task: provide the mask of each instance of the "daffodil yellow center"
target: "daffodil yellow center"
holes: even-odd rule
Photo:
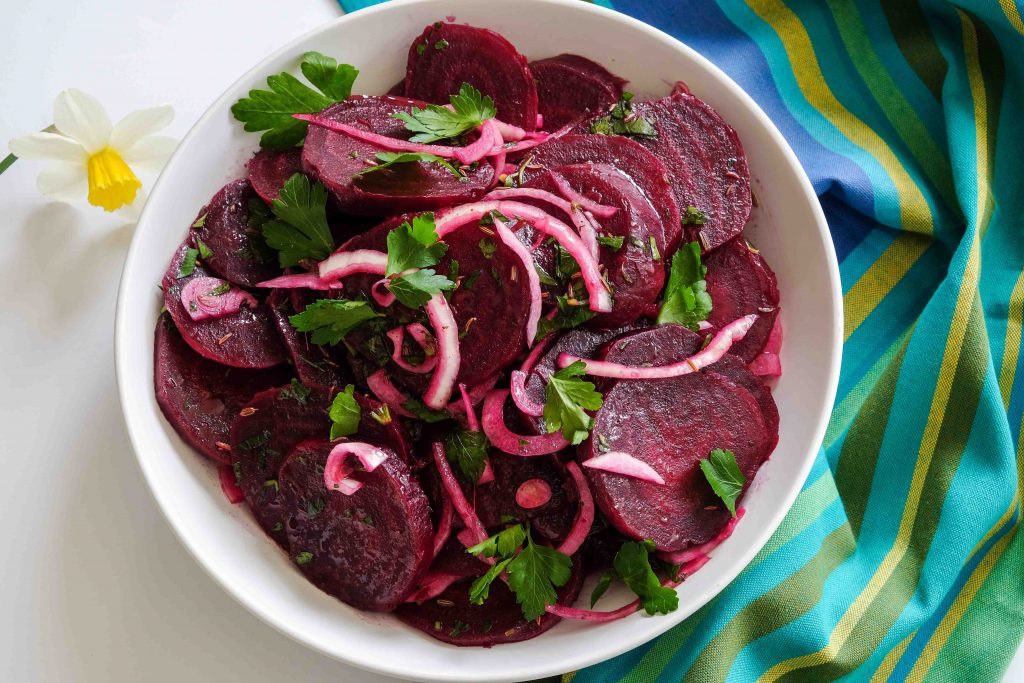
[[[109,211],[113,211],[132,202],[141,186],[140,181],[118,153],[108,146],[88,157],[88,202]]]

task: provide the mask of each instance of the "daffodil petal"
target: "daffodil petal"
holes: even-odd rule
[[[137,166],[142,169],[149,170],[158,170],[162,168],[167,159],[177,146],[179,142],[177,139],[165,136],[150,136],[141,139],[131,147],[121,152],[122,159],[131,166]]]
[[[59,134],[44,132],[37,132],[10,140],[9,145],[10,152],[19,158],[32,160],[37,159],[54,160],[68,162],[84,162],[87,156],[85,148],[77,141]]]
[[[131,112],[114,125],[110,136],[109,145],[117,150],[124,156],[129,149],[143,138],[153,134],[169,125],[175,115],[172,106],[166,104]]]
[[[107,146],[112,130],[112,125],[108,115],[100,102],[89,94],[77,89],[69,89],[61,92],[57,97],[54,104],[54,124],[59,132],[80,142],[88,153],[93,153]]]
[[[60,162],[50,165],[39,174],[37,181],[37,186],[40,192],[53,200],[69,202],[86,198],[88,191],[87,176],[85,166],[79,163]]]

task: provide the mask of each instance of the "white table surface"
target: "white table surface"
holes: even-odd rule
[[[4,247],[0,252],[0,447],[5,469],[0,485],[0,682],[91,682],[320,681],[375,683],[389,679],[361,672],[307,650],[263,624],[222,592],[189,556],[170,531],[145,486],[126,437],[115,389],[112,347],[113,312],[118,279],[132,229],[94,207],[48,203],[34,190],[38,163],[19,162],[0,178],[0,223]],[[178,112],[169,133],[179,137],[228,84],[279,45],[340,13],[334,0],[43,0],[0,0],[3,29],[0,33],[0,156],[6,155],[6,140],[49,125],[53,98],[62,89],[75,86],[97,95],[115,119],[131,110],[167,100]],[[1006,681],[1024,681],[1024,657],[1019,653]]]

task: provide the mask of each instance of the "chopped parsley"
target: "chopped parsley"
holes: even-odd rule
[[[612,134],[623,135],[629,135],[647,138],[657,137],[657,132],[651,120],[632,111],[632,104],[633,94],[627,91],[622,93],[620,99],[607,115],[596,120],[591,125],[591,133],[608,135]]]
[[[290,384],[281,390],[278,395],[279,398],[291,399],[300,404],[306,404],[312,392],[309,388],[305,386],[296,378],[292,378]]]
[[[487,454],[488,440],[481,431],[458,430],[450,433],[444,438],[445,452],[448,459],[453,463],[468,482],[475,483],[479,480],[484,470]]]
[[[657,324],[679,323],[697,332],[699,322],[707,319],[712,309],[712,300],[707,291],[705,276],[707,268],[701,264],[701,252],[699,244],[695,241],[681,246],[673,256],[664,296],[657,319]]]
[[[207,216],[207,212],[203,211],[205,212],[199,216],[194,222],[191,226],[191,228],[198,229],[204,227],[206,222]]]
[[[424,110],[413,106],[411,112],[398,112],[391,115],[404,122],[407,130],[416,133],[409,139],[413,142],[429,143],[444,139],[456,137],[477,127],[485,121],[496,116],[496,108],[491,97],[483,95],[469,83],[462,83],[459,94],[450,96],[451,109],[430,103]]]
[[[706,215],[704,212],[693,206],[687,206],[681,220],[682,226],[697,226],[705,224],[706,220]]]
[[[312,183],[304,174],[296,173],[287,180],[278,197],[272,201],[271,209],[277,218],[264,223],[262,229],[267,245],[278,252],[279,264],[283,267],[295,266],[304,259],[325,259],[334,250],[335,244],[327,221],[326,210],[328,194],[326,188],[318,181]]]
[[[419,419],[429,423],[433,423],[452,418],[451,414],[446,410],[435,411],[430,409],[419,399],[409,398],[401,406],[412,413]]]
[[[625,542],[614,558],[613,567],[616,574],[640,599],[642,606],[648,614],[667,614],[678,609],[678,595],[674,589],[662,585],[650,564],[649,553],[656,549],[651,539],[640,542]]]
[[[604,246],[606,246],[617,252],[622,249],[625,239],[623,236],[613,236],[599,235],[597,238],[598,243]]]
[[[181,279],[192,275],[196,266],[196,261],[199,254],[198,250],[193,248],[187,248],[183,259],[179,266],[177,278]]]
[[[200,259],[208,259],[213,256],[213,252],[202,240],[197,238],[196,242],[198,249]]]
[[[576,361],[567,367],[559,370],[549,378],[546,391],[546,401],[543,414],[548,432],[561,431],[564,437],[573,445],[577,445],[587,438],[594,419],[584,411],[589,410],[599,410],[603,403],[601,392],[596,391],[593,383],[580,378],[585,372],[586,366],[582,361]]]
[[[590,607],[593,608],[599,600],[609,588],[615,578],[614,570],[609,569],[600,577],[591,594],[590,601]]]
[[[358,429],[361,417],[361,409],[354,396],[354,385],[348,384],[344,390],[336,395],[329,410],[329,415],[331,422],[330,439],[333,440],[356,433]]]
[[[478,247],[484,258],[488,260],[492,259],[496,251],[497,246],[494,240],[484,237],[478,243]]]
[[[312,333],[311,340],[316,345],[326,344],[337,345],[343,337],[365,322],[382,316],[374,310],[368,302],[342,299],[321,299],[307,306],[303,312],[289,317],[290,323],[297,331]]]
[[[397,164],[419,162],[439,164],[451,173],[456,178],[461,177],[459,170],[452,165],[449,161],[441,157],[428,153],[404,152],[379,152],[375,154],[379,163],[360,171],[355,175],[363,175],[382,170]]]
[[[249,91],[248,96],[239,100],[230,109],[235,118],[244,124],[244,129],[249,132],[264,131],[260,141],[261,146],[276,149],[287,149],[301,144],[306,136],[308,123],[293,118],[293,114],[314,114],[349,96],[358,70],[347,64],[339,64],[333,59],[317,52],[307,52],[303,57],[300,66],[303,75],[316,89],[310,87],[288,72],[272,75],[266,79],[269,90],[255,89]]]
[[[736,514],[735,504],[743,489],[746,479],[736,462],[735,455],[731,450],[715,449],[710,454],[708,458],[700,460],[700,467],[715,493],[720,497],[734,518]]]
[[[310,552],[306,551],[302,551],[297,554],[294,559],[297,565],[301,566],[309,563],[314,559],[314,555]]]

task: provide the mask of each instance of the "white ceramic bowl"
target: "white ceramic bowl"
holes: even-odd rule
[[[497,681],[528,680],[582,667],[612,657],[659,635],[704,605],[740,572],[775,530],[801,487],[819,447],[834,399],[841,354],[841,298],[836,260],[827,227],[814,192],[792,151],[769,119],[737,85],[703,57],[671,37],[631,18],[578,0],[523,0],[501,3],[472,0],[417,0],[388,3],[335,20],[286,45],[233,84],[192,128],[164,170],[141,217],[123,272],[117,309],[116,364],[123,412],[137,457],[158,504],[183,543],[224,589],[266,622],[309,647],[362,668],[401,677],[435,681]],[[228,107],[268,75],[295,68],[302,52],[315,49],[361,68],[356,91],[381,94],[404,75],[406,47],[425,25],[448,16],[502,33],[531,59],[569,51],[592,58],[631,81],[630,89],[641,98],[664,95],[681,78],[737,130],[746,150],[759,205],[749,234],[778,274],[785,334],[782,361],[785,371],[774,392],[782,420],[778,448],[742,501],[748,512],[732,536],[714,552],[710,562],[680,587],[679,610],[668,616],[650,617],[639,614],[606,625],[564,622],[534,640],[488,648],[455,648],[432,639],[387,616],[359,612],[313,588],[257,527],[243,506],[231,507],[220,492],[213,468],[184,444],[162,417],[153,393],[153,332],[161,303],[157,286],[175,248],[199,208],[227,181],[242,175],[244,162],[257,146],[258,136],[244,133]]]

